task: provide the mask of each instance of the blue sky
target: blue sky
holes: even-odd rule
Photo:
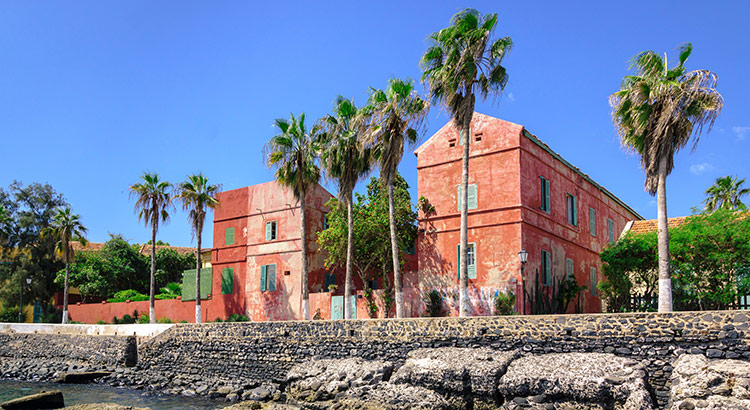
[[[327,114],[339,93],[363,104],[369,87],[384,87],[390,76],[420,78],[418,62],[427,45],[425,37],[448,24],[452,15],[466,6],[500,14],[497,36],[512,36],[515,46],[505,63],[511,80],[501,101],[478,103],[478,111],[524,125],[560,154],[648,218],[656,218],[655,201],[643,191],[643,175],[637,157],[626,155],[616,138],[609,114],[608,97],[627,73],[627,60],[642,50],[673,53],[678,44],[689,40],[695,47],[687,68],[716,71],[726,106],[711,132],[703,135],[695,153],[681,151],[667,185],[669,216],[685,215],[705,198],[703,192],[719,175],[750,176],[750,104],[746,96],[750,87],[750,32],[746,24],[750,3],[725,1],[711,4],[696,1],[562,2],[461,1],[293,2],[91,1],[51,2],[3,1],[0,10],[0,186],[7,187],[15,178],[25,183],[48,182],[68,199],[89,229],[90,241],[105,241],[110,233],[120,233],[134,242],[147,242],[150,230],[138,222],[127,189],[144,170],[156,171],[173,183],[194,172],[203,171],[211,181],[232,189],[271,180],[272,172],[263,165],[262,146],[274,134],[273,119],[304,111],[311,119]],[[158,236],[174,245],[195,244],[183,211],[177,210]],[[416,195],[415,157],[407,152],[400,168]],[[445,113],[436,108],[431,112],[425,139],[448,121]],[[207,224],[204,241],[210,243],[211,224]]]

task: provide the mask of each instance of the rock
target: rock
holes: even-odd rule
[[[65,410],[150,410],[150,408],[135,407],[129,406],[124,406],[112,403],[95,403],[93,404],[80,404],[72,406],[65,407]]]
[[[0,407],[4,410],[40,409],[56,409],[65,407],[62,391],[56,391],[46,392],[42,391],[40,393],[29,395],[1,403],[0,402]]]
[[[197,387],[195,391],[196,394],[203,394],[208,390],[208,386],[204,384]]]
[[[243,392],[241,396],[242,400],[263,401],[267,401],[273,398],[277,394],[279,393],[278,385],[271,383],[264,383],[260,386]]]
[[[500,378],[505,372],[510,362],[520,354],[517,350],[509,351],[499,351],[488,348],[462,348],[447,347],[432,349],[418,349],[410,352],[404,365],[396,371],[390,381],[395,384],[407,384],[423,387],[445,395],[450,402],[455,397],[459,402],[470,398],[466,396],[471,395],[475,403],[475,407],[494,407],[496,399],[496,387]]]
[[[670,392],[671,409],[684,409],[692,405],[699,408],[714,409],[724,408],[731,409],[750,409],[750,362],[732,359],[710,360],[706,356],[685,354],[681,356],[675,361],[672,376],[672,386]]]
[[[239,395],[236,393],[231,393],[226,396],[225,401],[230,402],[235,402],[239,400]]]
[[[294,401],[304,401],[308,402],[329,400],[335,397],[338,393],[351,388],[375,384],[390,377],[393,367],[392,363],[380,361],[368,361],[358,358],[348,358],[346,359],[337,359],[313,360],[296,365],[288,372],[286,380],[288,385],[287,392],[288,397]]]
[[[554,397],[555,402],[594,403],[616,403],[615,407],[630,410],[651,409],[653,405],[644,376],[639,364],[633,360],[604,353],[554,353],[536,356],[526,356],[512,362],[498,384],[498,392],[509,401],[517,397],[525,397],[545,394],[549,397]]]
[[[328,407],[332,410],[356,409],[379,410],[447,410],[456,408],[452,406],[440,395],[431,390],[416,386],[386,382],[382,382],[376,385],[369,385],[355,388],[347,392],[345,396],[340,398]],[[467,408],[464,402],[464,407],[457,408]]]
[[[184,389],[186,390],[182,390],[181,395],[187,397],[193,397],[197,394],[196,393],[194,390],[190,389]]]
[[[231,393],[231,387],[227,386],[223,386],[217,389],[217,393],[223,396],[225,396],[230,393]]]
[[[105,371],[88,371],[84,372],[66,372],[60,373],[56,382],[60,383],[79,384],[90,383],[97,379],[107,376],[111,375],[111,372]]]

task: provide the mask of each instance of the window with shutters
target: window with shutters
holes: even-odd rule
[[[467,265],[468,263],[467,271],[468,269],[467,275],[468,279],[476,279],[476,260],[477,256],[476,251],[476,243],[467,243]],[[457,278],[461,279],[460,278],[460,243],[457,246],[457,260],[456,264],[457,268]]]
[[[540,176],[541,184],[541,205],[540,209],[550,214],[551,209],[550,192],[550,182],[545,178]]]
[[[591,267],[590,270],[590,294],[593,296],[597,296],[597,286],[598,282],[597,275],[597,271],[595,267]]]
[[[235,229],[234,227],[230,227],[225,229],[225,245],[234,245],[235,241]]]
[[[477,197],[477,184],[468,184],[468,210],[476,209],[478,204]],[[461,210],[462,203],[463,197],[463,189],[462,185],[458,185],[457,190],[457,208],[460,213]]]
[[[574,265],[574,261],[572,259],[568,258],[566,260],[566,277],[569,279],[575,279]]]
[[[233,268],[222,268],[222,294],[233,294]]]
[[[261,265],[260,285],[260,289],[262,292],[269,291],[276,291],[276,264],[271,264],[267,265]]]
[[[268,221],[265,225],[265,240],[268,241],[272,241],[277,239],[277,221]]]
[[[614,228],[613,221],[610,219],[608,219],[608,229],[609,243],[612,244],[614,243]]]
[[[572,225],[577,226],[577,198],[570,194],[566,194],[566,208],[567,222]]]
[[[551,255],[549,251],[542,250],[542,284],[546,286],[551,286],[551,264],[552,266]]]
[[[595,237],[596,237],[596,212],[594,208],[590,206],[589,211],[590,231],[591,235]]]

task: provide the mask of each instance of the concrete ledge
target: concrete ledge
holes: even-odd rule
[[[149,337],[156,336],[176,325],[172,324],[139,324],[115,325],[65,324],[67,325],[58,324],[0,323],[0,334],[16,333],[23,334],[55,334],[78,335],[101,336],[126,336]]]

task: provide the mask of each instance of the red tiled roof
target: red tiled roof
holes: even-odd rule
[[[80,242],[76,241],[71,241],[71,245],[75,253],[81,251],[93,252],[97,252],[101,251],[104,246],[104,243],[89,242],[88,241],[84,247]]]
[[[652,232],[657,230],[657,219],[652,219],[650,220],[639,220],[633,221],[633,223],[628,232],[639,234]],[[668,218],[668,228],[670,229],[678,227],[684,224],[688,217],[684,216],[680,217]]]
[[[185,247],[162,245],[156,245],[156,253],[163,249],[171,249],[175,251],[179,254],[184,255],[188,254],[195,253],[196,248],[192,247]],[[152,246],[149,244],[143,244],[140,248],[139,252],[144,255],[150,256]],[[202,252],[206,250],[206,248],[202,248]]]

